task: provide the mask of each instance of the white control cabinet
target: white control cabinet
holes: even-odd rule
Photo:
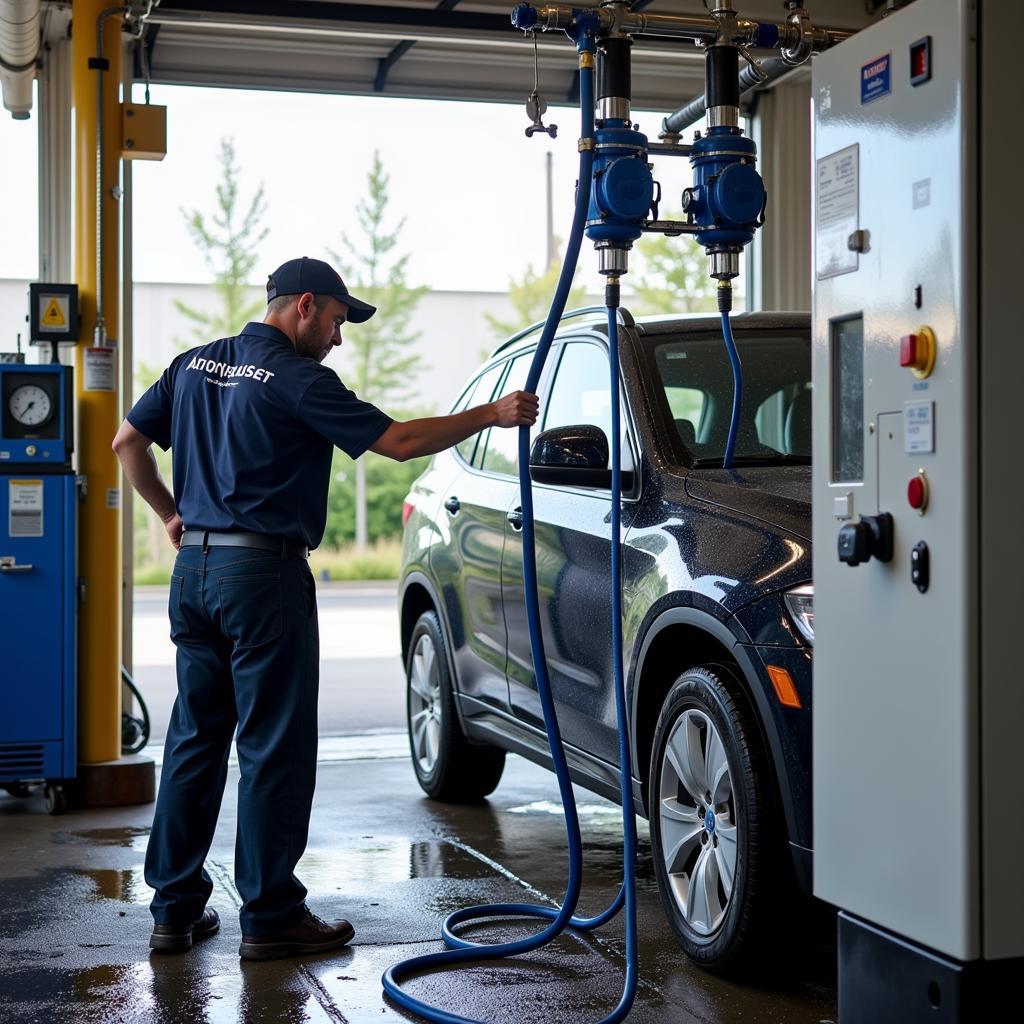
[[[1024,3],[975,0],[918,0],[814,60],[813,248],[815,681],[813,706],[815,894],[840,908],[840,1021],[971,1020],[978,978],[1006,973],[1024,953],[1024,563],[1020,521],[1024,439],[1015,414],[1024,408],[1024,255],[1024,170],[1016,48],[1024,35]]]

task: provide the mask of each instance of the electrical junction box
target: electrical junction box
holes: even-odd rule
[[[60,284],[44,282],[34,282],[29,284],[29,339],[34,344],[47,344],[55,342],[63,344],[73,344],[78,341],[80,329],[78,305],[78,284]]]
[[[122,158],[128,160],[161,160],[167,155],[167,107],[161,105],[122,103]]]
[[[1021,227],[1007,212],[1019,208],[1018,95],[1004,80],[1024,28],[1024,5],[957,0],[918,0],[814,59],[813,449],[815,653],[813,728],[814,892],[842,909],[839,950],[840,1022],[972,1020],[967,983],[990,966],[1024,965],[1024,777],[1019,754],[1024,723],[1024,652],[1016,639],[1024,625],[1020,431],[1015,423],[1024,373],[1018,306]]]

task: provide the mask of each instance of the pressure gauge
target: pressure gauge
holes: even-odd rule
[[[11,392],[8,403],[9,412],[16,423],[26,427],[37,427],[47,423],[53,413],[53,404],[50,394],[37,384],[25,384],[16,388]]]

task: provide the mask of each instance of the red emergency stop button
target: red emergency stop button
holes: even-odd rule
[[[913,333],[905,335],[900,338],[899,352],[900,366],[911,369],[915,376],[921,379],[928,377],[931,373],[934,367],[936,355],[936,339],[933,331],[928,326],[921,326]]]
[[[907,496],[909,505],[923,515],[928,503],[929,490],[926,476],[923,470],[908,481]]]

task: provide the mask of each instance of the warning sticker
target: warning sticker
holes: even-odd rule
[[[828,156],[819,159],[816,166],[815,239],[816,275],[819,280],[858,270],[858,253],[848,247],[848,239],[858,229],[859,209],[859,146],[855,144]]]
[[[42,480],[23,480],[11,479],[9,483],[9,523],[8,530],[10,538],[43,537],[43,517],[44,509]]]
[[[861,105],[869,103],[891,92],[891,51],[861,66]]]
[[[109,347],[92,346],[84,349],[84,390],[95,392],[116,392],[116,372],[117,366],[116,349]]]
[[[68,304],[69,300],[67,295],[40,294],[38,297],[40,314],[39,319],[39,331],[63,332],[67,330],[69,318]]]
[[[118,488],[109,488],[106,492],[106,507],[109,509],[121,509],[121,490]]]

